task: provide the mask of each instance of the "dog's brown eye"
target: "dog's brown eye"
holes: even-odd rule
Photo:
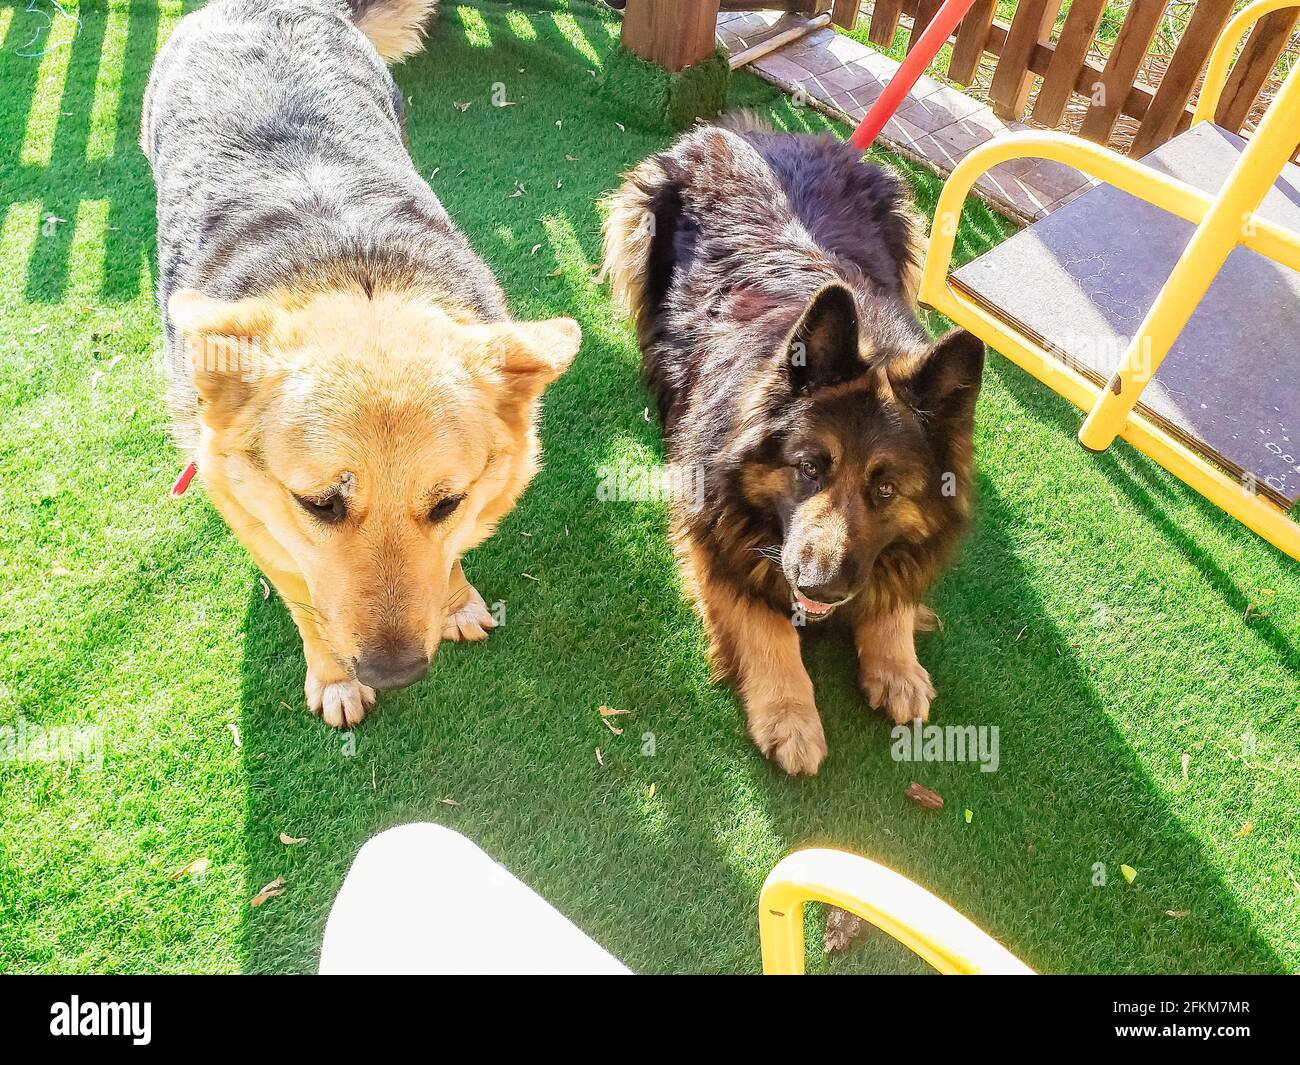
[[[428,517],[431,522],[438,523],[449,517],[458,507],[465,497],[461,495],[445,497],[433,505],[429,510]]]
[[[820,471],[817,465],[813,461],[805,460],[799,463],[799,469],[802,476],[811,481],[817,481],[820,477]]]
[[[320,500],[311,500],[295,495],[296,501],[312,516],[325,524],[336,524],[340,522],[346,517],[347,509],[346,502],[339,493],[334,493]]]
[[[889,499],[893,497],[895,493],[895,487],[893,483],[888,481],[884,481],[879,484],[876,489],[877,496],[882,499]]]

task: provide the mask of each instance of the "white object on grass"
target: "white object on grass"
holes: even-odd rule
[[[464,836],[437,824],[413,823],[386,830],[363,844],[329,913],[318,970],[323,974],[625,974],[630,971],[553,907]]]

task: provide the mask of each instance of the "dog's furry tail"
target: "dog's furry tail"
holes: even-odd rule
[[[351,20],[372,43],[382,58],[390,62],[400,61],[420,51],[429,25],[435,15],[438,0],[343,0]]]
[[[641,330],[653,315],[655,308],[648,302],[650,264],[659,227],[654,205],[671,183],[658,156],[652,156],[627,173],[620,187],[606,198],[604,204],[606,216],[602,227],[604,251],[600,280],[609,279],[615,302]]]
[[[672,281],[676,238],[683,221],[687,180],[672,152],[649,157],[625,175],[622,185],[604,200],[604,256],[600,280],[609,279],[616,302],[635,323],[643,343],[657,316]]]
[[[775,127],[757,112],[747,108],[741,108],[723,114],[709,124],[738,133],[775,133]]]
[[[684,181],[678,178],[672,152],[648,158],[624,176],[623,184],[604,200],[604,255],[600,281],[609,280],[616,302],[634,322],[642,336],[654,321],[671,279],[674,237],[682,218]],[[774,130],[753,110],[735,110],[705,124],[739,132],[766,133]]]

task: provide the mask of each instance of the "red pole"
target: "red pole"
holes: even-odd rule
[[[909,52],[879,98],[875,102],[851,138],[851,143],[860,150],[866,151],[898,108],[925,69],[932,61],[975,0],[946,0],[915,45]]]

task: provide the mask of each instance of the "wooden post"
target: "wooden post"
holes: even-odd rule
[[[1297,17],[1296,11],[1291,7],[1267,14],[1255,24],[1233,68],[1222,94],[1215,118],[1216,123],[1233,132],[1239,131],[1289,39]]]
[[[995,115],[1005,120],[1018,120],[1022,117],[1033,82],[1034,75],[1029,66],[1030,54],[1038,44],[1048,41],[1061,0],[1022,0],[1017,5],[1013,19],[995,71],[990,93]]]
[[[633,52],[673,73],[706,59],[714,50],[720,0],[628,0],[622,27],[622,43]]]
[[[859,17],[862,0],[834,0],[832,12],[832,20],[835,25],[849,29],[855,28]]]
[[[1122,110],[1124,100],[1135,81],[1138,69],[1147,52],[1164,15],[1165,7],[1164,0],[1135,0],[1115,41],[1100,81],[1094,89],[1094,102],[1087,113],[1080,129],[1080,136],[1106,145]]]
[[[1046,126],[1055,127],[1060,123],[1105,12],[1106,0],[1074,0],[1053,52],[1049,66],[1036,98],[1032,118]],[[1207,5],[1203,1],[1196,8],[1197,15]],[[1222,0],[1230,5],[1233,0]],[[1212,41],[1206,44],[1207,52]]]
[[[870,21],[869,40],[883,48],[892,47],[903,6],[903,0],[875,0]]]
[[[961,22],[947,73],[949,79],[963,85],[970,85],[974,80],[988,42],[996,10],[996,0],[977,0]]]
[[[1185,115],[1187,104],[1207,64],[1211,49],[1233,12],[1234,0],[1198,0],[1172,59],[1160,81],[1160,85],[1128,152],[1131,158],[1140,158],[1176,134]]]

